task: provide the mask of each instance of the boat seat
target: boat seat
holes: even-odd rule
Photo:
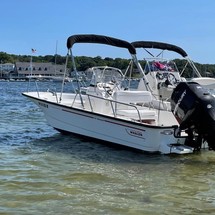
[[[114,100],[119,102],[128,103],[128,104],[131,103],[135,104],[140,103],[147,103],[152,101],[152,96],[150,92],[148,91],[134,91],[126,90],[124,91],[118,91],[114,92],[113,97]]]
[[[138,106],[130,106],[130,104],[147,103],[152,102],[152,96],[150,92],[148,91],[133,91],[127,90],[129,91],[118,91],[114,92],[113,97],[114,100],[118,102],[124,103],[125,104],[116,103],[115,106],[116,114],[117,116],[121,116],[132,119],[141,121],[146,120],[155,121],[156,117],[156,112],[157,111],[146,108],[140,107],[142,108],[138,108]]]
[[[137,120],[155,120],[156,118],[156,111],[154,110],[146,109],[142,109],[137,111],[136,109],[118,109],[116,113],[118,115],[127,117]],[[138,114],[139,111],[139,116]],[[140,114],[140,119],[139,117]]]

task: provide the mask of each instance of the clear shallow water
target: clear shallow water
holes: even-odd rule
[[[43,115],[37,107],[20,94],[27,90],[28,82],[0,82],[1,113],[0,118],[0,214],[87,214],[99,215],[110,214],[140,215],[173,214],[215,214],[215,153],[206,150],[192,155],[176,156],[148,155],[110,147],[72,136],[64,136],[47,125]],[[45,88],[51,83],[42,83]]]

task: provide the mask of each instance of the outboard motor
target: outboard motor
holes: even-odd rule
[[[208,144],[210,150],[215,150],[215,97],[200,85],[195,82],[180,82],[174,90],[171,96],[171,109],[176,118],[180,125],[180,129],[187,131],[188,137],[185,144],[193,147],[198,150],[200,149],[203,142],[206,141]]]

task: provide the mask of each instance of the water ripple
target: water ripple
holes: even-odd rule
[[[113,215],[166,214],[215,214],[215,176],[214,172],[215,166],[215,152],[203,151],[192,155],[178,156],[165,156],[139,153],[119,148],[115,148],[71,135],[66,136],[59,133],[48,125],[39,109],[33,104],[20,95],[28,83],[11,82],[1,82],[0,87],[0,95],[2,100],[0,120],[0,179],[1,185],[0,196],[1,200],[0,209],[0,214],[70,214],[92,214],[96,215],[105,214]],[[49,83],[41,83],[43,88],[48,87]]]

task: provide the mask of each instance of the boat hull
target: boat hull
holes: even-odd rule
[[[112,144],[121,145],[135,149],[143,151],[152,152],[159,152],[164,154],[175,153],[179,154],[192,153],[192,149],[183,145],[185,138],[177,138],[173,135],[174,131],[174,126],[155,126],[141,123],[137,123],[130,121],[96,113],[77,108],[70,107],[61,104],[48,101],[32,96],[27,93],[23,93],[23,95],[28,97],[32,101],[41,108],[49,125],[61,131],[74,133],[80,135],[87,137],[93,138],[112,143]]]
[[[215,88],[215,80],[214,78],[206,77],[196,77],[198,78],[194,78],[189,81],[195,82],[201,85],[205,88],[207,89],[214,90]]]

